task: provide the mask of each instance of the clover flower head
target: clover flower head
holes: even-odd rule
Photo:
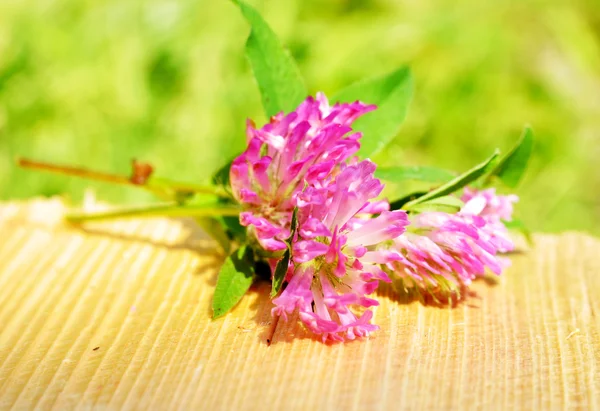
[[[372,176],[376,166],[368,160],[352,165],[342,166],[340,173],[320,183],[318,187],[310,186],[306,189],[311,192],[310,201],[299,202],[299,226],[292,244],[293,265],[288,273],[288,285],[278,297],[273,300],[275,307],[271,312],[287,319],[287,315],[297,310],[301,321],[312,331],[322,335],[323,340],[333,340],[340,341],[368,335],[379,327],[370,323],[373,313],[367,308],[378,305],[377,301],[367,296],[377,288],[379,281],[391,281],[379,266],[389,261],[387,250],[380,250],[379,245],[400,236],[405,230],[408,220],[405,211],[390,211],[387,202],[370,202],[381,193],[383,185]],[[362,313],[358,315],[349,308],[353,306],[360,307]]]
[[[503,253],[514,250],[514,245],[508,234],[508,231],[503,221],[512,221],[513,205],[520,199],[515,195],[497,195],[494,188],[483,190],[479,190],[470,188],[466,188],[461,199],[466,203],[460,213],[467,214],[477,215],[483,218],[486,223],[483,229],[488,236],[490,241],[497,247],[498,252]]]
[[[465,204],[459,212],[455,214],[440,212],[425,212],[411,217],[410,231],[395,239],[390,250],[394,254],[393,261],[386,264],[388,271],[401,279],[406,287],[416,286],[426,290],[455,289],[462,285],[468,285],[476,278],[485,274],[487,269],[499,275],[510,262],[498,254],[514,250],[514,245],[502,220],[511,219],[512,203],[518,200],[516,196],[497,196],[493,190],[479,191],[468,189],[463,197]]]
[[[351,125],[356,118],[376,108],[359,102],[349,103],[339,103],[331,106],[324,94],[318,93],[316,98],[308,97],[295,111],[288,114],[280,113],[272,118],[268,124],[258,130],[250,120],[247,126],[248,149],[233,161],[230,173],[231,188],[235,199],[243,205],[245,210],[240,216],[241,224],[248,227],[263,248],[273,251],[286,249],[283,239],[289,235],[289,226],[295,198],[304,190],[307,185],[316,187],[332,173],[338,172],[340,165],[356,153],[360,146],[359,141],[360,133],[352,132]],[[305,192],[304,197],[310,194]]]
[[[491,188],[483,190],[479,190],[468,187],[466,187],[461,199],[465,204],[463,208],[463,213],[467,213],[479,215],[489,221],[511,221],[513,212],[513,204],[519,201],[519,197],[513,194],[504,196],[496,194],[495,188]]]

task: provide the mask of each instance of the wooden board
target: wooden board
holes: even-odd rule
[[[347,344],[323,345],[302,329],[295,320],[286,323],[271,319],[267,284],[257,284],[229,316],[211,322],[210,304],[219,260],[211,241],[188,220],[155,219],[87,225],[82,229],[61,224],[62,205],[57,199],[0,204],[0,409],[246,409],[341,409],[598,409],[600,405],[600,241],[574,232],[558,236],[537,235],[535,247],[513,257],[513,266],[496,282],[476,282],[473,295],[453,308],[430,306],[396,297],[386,289],[380,292],[381,305],[375,310],[374,321],[382,328],[368,339]]]

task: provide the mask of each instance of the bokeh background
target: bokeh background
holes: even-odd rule
[[[488,156],[495,147],[506,149],[517,140],[525,123],[533,126],[537,140],[531,166],[517,193],[522,197],[518,212],[532,229],[548,231],[575,229],[600,234],[600,174],[598,167],[600,146],[600,8],[596,0],[403,1],[399,0],[252,0],[297,59],[311,91],[333,92],[362,77],[385,73],[405,63],[412,67],[416,91],[406,122],[391,147],[374,159],[384,164],[427,164],[463,171]],[[245,118],[264,121],[258,92],[243,52],[249,28],[234,5],[227,0],[1,0],[0,5],[0,199],[63,194],[78,202],[86,187],[92,187],[102,200],[131,203],[150,200],[142,191],[16,169],[13,159],[22,156],[128,174],[132,157],[153,163],[161,176],[196,182],[209,180],[211,172],[243,148]]]

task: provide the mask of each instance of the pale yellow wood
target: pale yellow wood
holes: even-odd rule
[[[454,308],[429,306],[396,298],[384,288],[374,319],[382,328],[369,339],[342,345],[325,345],[315,340],[294,321],[277,323],[271,318],[267,284],[256,285],[230,315],[216,321],[210,321],[210,303],[219,260],[211,241],[189,221],[160,219],[94,224],[80,229],[61,224],[62,205],[57,199],[5,204],[0,209],[0,409],[234,409],[505,409],[598,409],[600,405],[600,261],[600,241],[582,234],[537,235],[535,248],[512,257],[513,265],[495,285],[481,281],[472,286],[475,294]]]

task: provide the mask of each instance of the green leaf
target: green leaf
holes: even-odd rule
[[[231,217],[233,216],[223,216],[218,218],[222,221],[225,226],[232,237],[239,239],[237,240],[245,239],[246,235],[246,227],[242,226],[239,221],[239,216]]]
[[[223,249],[225,253],[229,253],[233,240],[239,244],[246,242],[246,228],[239,223],[239,217],[223,216],[216,216],[214,217],[197,217],[196,221],[204,231],[212,237]]]
[[[214,184],[229,188],[230,180],[230,171],[233,160],[233,158],[221,167],[214,173],[212,177],[212,181]]]
[[[224,224],[216,218],[212,217],[197,217],[196,221],[201,228],[208,234],[221,246],[225,253],[229,253],[230,249],[231,243],[230,239],[224,227]]]
[[[489,177],[496,176],[500,178],[503,183],[509,187],[514,188],[517,186],[526,170],[529,159],[533,150],[533,133],[530,127],[526,127],[516,145],[501,159],[497,165],[491,172]]]
[[[417,191],[419,192],[414,192],[404,196],[396,200],[391,201],[390,204],[390,210],[397,210],[402,209],[404,205],[428,193],[426,192],[428,191]]]
[[[219,272],[212,305],[213,311],[213,319],[217,318],[225,314],[230,310],[238,303],[248,290],[252,284],[254,277],[254,273],[252,251],[250,247],[246,246],[242,246],[231,254],[225,261]]]
[[[431,191],[424,195],[406,203],[403,208],[405,209],[409,209],[420,203],[426,202],[436,198],[446,196],[466,186],[487,173],[495,160],[499,154],[497,150],[494,154],[482,163],[476,166],[464,173],[460,175],[443,185]]]
[[[503,221],[504,225],[510,230],[516,231],[520,233],[524,236],[526,240],[529,245],[533,245],[533,240],[531,232],[526,226],[522,220],[514,219],[510,221]]]
[[[278,261],[273,277],[272,283],[271,298],[275,297],[281,290],[286,273],[287,273],[291,255],[289,247],[285,252],[282,258]]]
[[[261,94],[263,106],[268,118],[282,111],[291,113],[306,98],[308,93],[299,70],[290,54],[284,49],[276,35],[256,10],[245,2],[238,0],[234,0],[238,5],[243,15],[251,26],[251,31],[246,44],[246,54],[251,64]]]
[[[456,175],[451,172],[440,168],[425,166],[414,166],[400,167],[379,167],[375,172],[375,176],[380,179],[394,183],[400,183],[409,180],[413,180],[434,183],[445,183],[453,179]]]
[[[230,238],[234,238],[241,242],[245,241],[246,233],[246,228],[240,225],[239,220],[239,216],[223,216],[214,218],[223,226],[223,228],[228,234]],[[225,191],[230,192],[230,170],[234,159],[231,159],[214,173],[212,177],[212,182],[217,185],[221,186]],[[232,196],[228,198],[219,198],[219,203],[220,203],[226,206],[235,206],[236,203]]]
[[[357,120],[353,125],[353,129],[363,132],[359,154],[362,158],[372,156],[383,149],[396,135],[405,118],[412,95],[413,83],[410,71],[407,67],[403,67],[386,75],[365,80],[352,84],[335,95],[332,101],[348,102],[359,100],[365,103],[378,105],[376,110],[366,114]]]
[[[272,284],[271,297],[276,296],[280,291],[282,287],[288,268],[291,257],[292,247],[292,243],[296,231],[298,226],[298,220],[297,216],[298,212],[298,207],[295,207],[293,211],[291,223],[290,228],[290,235],[286,241],[287,247],[286,251],[282,257],[278,262],[273,276]]]
[[[291,243],[293,241],[294,235],[297,229],[298,225],[298,216],[297,218],[298,212],[298,207],[295,207],[293,210],[291,222],[290,227],[290,235],[287,241],[289,246]]]
[[[454,196],[443,196],[418,204],[414,205],[410,210],[418,212],[433,211],[439,211],[449,213],[455,213],[459,211],[465,204],[458,198]]]

